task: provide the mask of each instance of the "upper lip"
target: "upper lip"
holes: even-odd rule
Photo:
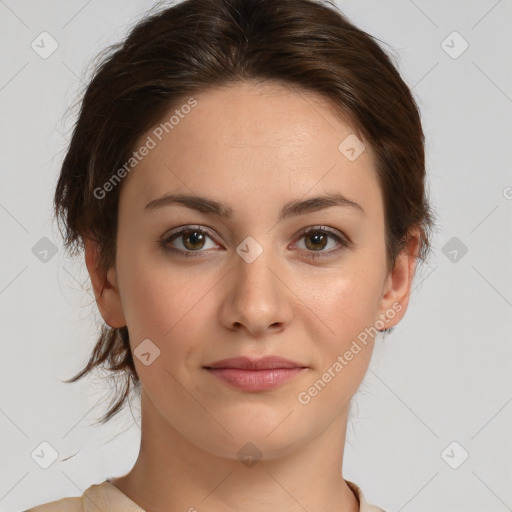
[[[304,368],[305,366],[299,363],[277,356],[267,356],[259,358],[254,358],[244,356],[240,357],[228,358],[205,365],[205,368],[232,368],[250,370],[276,369],[283,368]]]

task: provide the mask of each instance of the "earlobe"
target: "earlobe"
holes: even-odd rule
[[[114,328],[119,328],[126,325],[118,288],[116,271],[114,267],[109,268],[106,274],[98,266],[99,262],[100,248],[96,241],[87,238],[84,242],[85,258],[86,265],[91,281],[97,305],[101,315],[106,324]]]
[[[387,329],[398,324],[405,314],[409,303],[409,299],[418,259],[419,247],[419,232],[415,231],[411,231],[408,243],[397,257],[394,267],[387,276],[385,282],[379,312],[380,318],[386,317],[385,328]]]

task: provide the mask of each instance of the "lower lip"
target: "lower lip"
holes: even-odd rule
[[[262,370],[246,370],[231,368],[206,368],[210,373],[216,377],[239,389],[247,391],[265,391],[276,387],[292,379],[306,368],[302,368],[296,367],[294,368],[281,368]]]

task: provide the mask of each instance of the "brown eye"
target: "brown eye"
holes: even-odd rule
[[[217,247],[212,238],[207,231],[194,226],[187,226],[179,231],[159,241],[160,246],[166,251],[179,253],[188,256],[198,252],[200,254],[208,252],[205,250]],[[209,239],[212,241],[210,246],[207,245]]]
[[[340,250],[351,246],[352,242],[346,237],[319,225],[302,233],[301,239],[304,239],[304,247],[309,257],[313,258],[332,255]],[[330,240],[334,240],[336,242],[330,250],[324,250],[328,247]]]
[[[328,242],[329,236],[319,231],[315,231],[313,232],[309,232],[314,234],[309,234],[305,237],[306,243],[306,247],[311,250],[321,250],[325,248]]]
[[[179,235],[185,247],[190,250],[195,250],[202,249],[204,245],[205,241],[205,234],[198,230],[185,230],[187,231],[182,231]]]

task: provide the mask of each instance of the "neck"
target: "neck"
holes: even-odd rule
[[[130,473],[120,478],[110,479],[111,483],[147,512],[156,512],[174,510],[222,512],[243,510],[247,512],[275,512],[285,510],[289,512],[359,512],[359,505],[357,498],[342,477],[342,464],[347,422],[347,411],[335,419],[320,436],[281,456],[270,459],[254,457],[245,461],[230,459],[213,454],[192,443],[164,419],[142,390],[142,404],[141,443],[138,458]]]

